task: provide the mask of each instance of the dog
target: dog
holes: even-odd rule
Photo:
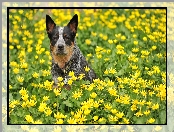
[[[81,74],[84,74],[84,80],[88,80],[93,83],[93,79],[96,79],[96,75],[94,71],[87,62],[85,58],[77,45],[76,40],[76,36],[78,25],[78,16],[76,13],[65,27],[59,26],[58,27],[49,15],[46,15],[46,31],[48,35],[48,37],[50,41],[50,51],[52,58],[52,65],[51,70],[52,78],[54,82],[54,87],[58,85],[58,77],[62,77],[64,80],[64,84],[68,86],[67,82],[70,77],[69,75],[68,75],[70,71],[73,71],[75,76],[77,76]],[[85,67],[89,67],[90,69],[87,73],[85,70]],[[66,88],[69,89],[70,89],[70,87]]]

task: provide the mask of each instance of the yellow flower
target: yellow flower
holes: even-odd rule
[[[99,59],[103,57],[102,56],[101,54],[97,54],[97,58]]]
[[[155,121],[155,119],[153,118],[149,118],[151,119],[147,120],[147,123],[154,123]]]
[[[145,70],[149,70],[149,68],[147,67],[145,67]]]
[[[69,74],[70,77],[74,76],[74,72],[72,71],[70,71]]]
[[[117,93],[115,89],[113,88],[109,88],[108,91],[110,94],[110,95],[115,96],[116,96]]]
[[[13,71],[16,75],[17,74],[19,73],[19,68],[14,68]]]
[[[38,120],[36,120],[36,122],[35,120],[33,124],[42,124],[42,121]]]
[[[69,79],[68,82],[69,85],[72,85],[73,81],[72,79]]]
[[[39,76],[39,74],[35,72],[31,75],[35,78],[38,78]]]
[[[66,118],[68,116],[61,114],[63,113],[57,112],[57,114],[54,113],[54,117],[57,119]]]
[[[121,37],[121,33],[117,34],[115,34],[116,39],[117,38],[120,38]]]
[[[70,117],[67,121],[69,124],[76,124],[76,122],[77,124],[76,119]]]
[[[152,50],[156,50],[157,46],[152,46]]]
[[[54,103],[53,106],[54,108],[57,107],[57,103]]]
[[[93,37],[94,35],[94,38],[97,34],[98,33],[92,32],[91,33]]]
[[[152,107],[153,110],[155,110],[159,108],[159,104],[157,103],[158,104],[154,104]]]
[[[136,117],[142,116],[144,115],[140,112],[142,111],[139,111],[135,114],[134,115],[138,116]]]
[[[22,89],[18,92],[23,96],[27,94],[27,90],[26,89],[22,87]]]
[[[82,92],[83,91],[77,91],[79,92],[75,91],[75,93],[74,91],[72,97],[76,99],[77,99],[83,95]]]
[[[14,67],[18,67],[18,66],[17,62],[13,61],[11,63],[10,61],[10,66]]]
[[[132,52],[138,52],[139,50],[139,48],[132,48]]]
[[[92,110],[87,109],[85,111],[84,109],[84,114],[87,115],[89,115],[91,111]]]
[[[111,111],[114,115],[115,114],[118,112],[116,109],[111,109]]]
[[[61,93],[61,91],[60,90],[55,88],[54,90],[53,90],[56,96],[60,95]]]
[[[108,38],[107,34],[106,36],[105,34],[103,37],[103,40],[107,40]]]
[[[133,38],[136,38],[138,36],[135,34],[133,34]]]
[[[116,46],[117,50],[124,50],[124,47],[123,46],[119,44],[119,45]]]
[[[46,108],[47,104],[43,102],[41,102],[39,108],[38,107],[39,111],[38,109],[39,112],[44,112],[44,111],[47,107]]]
[[[52,90],[53,81],[51,82],[47,80],[44,82],[44,87],[45,89],[50,91],[51,90]]]
[[[163,54],[159,53],[157,54],[156,54],[158,58],[161,58],[163,56],[161,55]]]
[[[109,44],[113,44],[113,40],[110,40],[109,38],[108,42]]]
[[[24,80],[24,78],[19,76],[18,75],[17,79],[21,84]]]
[[[110,110],[112,107],[110,104],[104,104],[105,109]]]
[[[59,82],[63,81],[63,78],[62,77],[58,77],[57,79]]]
[[[120,112],[115,115],[119,118],[122,118],[124,115],[124,113],[122,112]]]
[[[106,120],[106,119],[102,117],[102,118],[99,119],[98,122],[105,122]]]
[[[93,92],[89,95],[93,98],[96,98],[97,94],[94,92]]]
[[[138,41],[134,41],[134,43],[133,41],[134,45],[138,45]]]
[[[142,50],[141,53],[142,55],[147,56],[151,53],[150,52],[146,50]]]
[[[63,119],[57,119],[56,122],[56,124],[63,124],[64,120],[63,122]]]
[[[146,110],[145,112],[144,110],[144,113],[146,116],[150,114],[150,110]]]
[[[28,66],[28,64],[24,62],[21,64],[21,68],[27,68]]]
[[[37,56],[36,54],[35,59],[38,59],[38,55]]]
[[[109,49],[106,51],[107,53],[108,54],[112,51]]]
[[[104,73],[104,74],[108,75],[107,74],[110,72],[106,69]]]
[[[114,74],[116,73],[116,70],[111,67],[110,69],[109,67],[109,73]]]
[[[115,116],[109,115],[108,117],[110,122],[113,122],[118,121],[118,118]]]
[[[99,107],[99,102],[95,101],[93,104],[94,107],[97,108]]]
[[[125,36],[121,36],[121,40],[125,40],[127,38]]]
[[[31,99],[36,100],[36,95],[32,95],[31,98]]]
[[[134,89],[133,92],[137,94],[139,94],[139,90],[138,89]]]
[[[114,82],[111,80],[112,81],[108,80],[107,85],[110,86],[114,86]]]
[[[101,33],[98,35],[101,37],[103,37],[103,34]]]
[[[137,107],[134,103],[131,107],[131,111],[133,111],[137,110]]]
[[[143,37],[143,40],[146,41],[147,41],[147,37]]]
[[[50,75],[50,71],[48,70],[42,70],[42,75],[45,76],[49,76]]]
[[[20,101],[14,100],[12,102],[11,100],[9,107],[11,108],[13,108],[20,103],[18,102]]]
[[[80,80],[84,78],[85,74],[79,74],[78,79],[80,79]]]
[[[19,10],[19,12],[18,10],[19,14],[23,14],[23,10]]]
[[[43,59],[41,59],[40,62],[42,64],[46,61]]]
[[[75,81],[76,79],[77,81],[77,77],[73,76],[72,75],[71,80]]]
[[[117,43],[117,40],[115,38],[114,41],[113,39],[114,43]]]
[[[37,102],[33,101],[35,100],[30,99],[30,101],[28,103],[28,107],[33,106],[35,106]]]
[[[26,94],[21,97],[24,101],[27,101],[29,96],[30,95]]]
[[[134,70],[138,69],[138,66],[134,65],[132,67],[133,71]]]
[[[47,116],[51,115],[52,111],[49,107],[46,107],[46,110],[44,112],[46,115]]]
[[[23,102],[21,106],[24,108],[26,108],[28,105],[28,101],[24,102]]]
[[[93,118],[95,122],[96,121],[98,120],[98,116],[94,116]]]
[[[88,46],[89,45],[91,44],[91,40],[87,39],[86,38],[85,42]]]
[[[10,84],[9,87],[9,89],[12,89],[13,88]]]
[[[32,116],[28,115],[26,115],[25,118],[27,121],[27,122],[32,123],[34,122]]]
[[[44,96],[43,99],[43,101],[45,101],[49,100],[49,96]]]
[[[75,120],[76,119],[79,119],[80,118],[82,113],[78,112],[77,111],[74,115]]]
[[[90,53],[91,54],[87,54],[87,57],[92,57],[92,54]]]
[[[160,70],[158,66],[153,66],[152,68],[154,69],[154,73],[160,73]]]
[[[91,69],[87,66],[84,67],[86,72],[87,72]]]
[[[63,87],[64,86],[64,82],[63,81],[58,83],[58,87]]]

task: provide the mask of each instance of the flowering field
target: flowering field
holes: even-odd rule
[[[166,124],[166,9],[95,9],[73,10],[51,9],[50,10],[36,9],[31,10],[27,9],[10,9],[9,16],[9,106],[9,120],[11,124],[102,124]],[[58,89],[52,89],[52,83],[50,71],[51,65],[51,59],[49,48],[49,40],[46,33],[45,17],[48,13],[55,21],[57,25],[65,26],[74,14],[78,14],[79,18],[77,41],[79,47],[96,73],[98,77],[92,84],[83,80],[81,76],[75,77],[72,71],[68,74],[73,78],[68,83],[72,85],[72,89],[69,91],[62,88],[64,82],[61,82]],[[58,78],[60,82],[63,78]],[[76,81],[77,77],[81,81]]]

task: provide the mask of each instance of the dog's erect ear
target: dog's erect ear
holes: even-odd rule
[[[52,19],[49,15],[46,15],[46,29],[47,33],[53,32],[52,31],[56,25]]]
[[[78,16],[79,15],[75,14],[68,24],[67,26],[71,29],[71,32],[72,30],[75,34],[77,32],[78,22]]]

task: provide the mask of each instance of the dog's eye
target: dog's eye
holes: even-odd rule
[[[68,40],[71,39],[67,36],[65,36],[65,40]]]
[[[57,36],[54,36],[53,39],[54,40],[56,41],[58,38]]]

